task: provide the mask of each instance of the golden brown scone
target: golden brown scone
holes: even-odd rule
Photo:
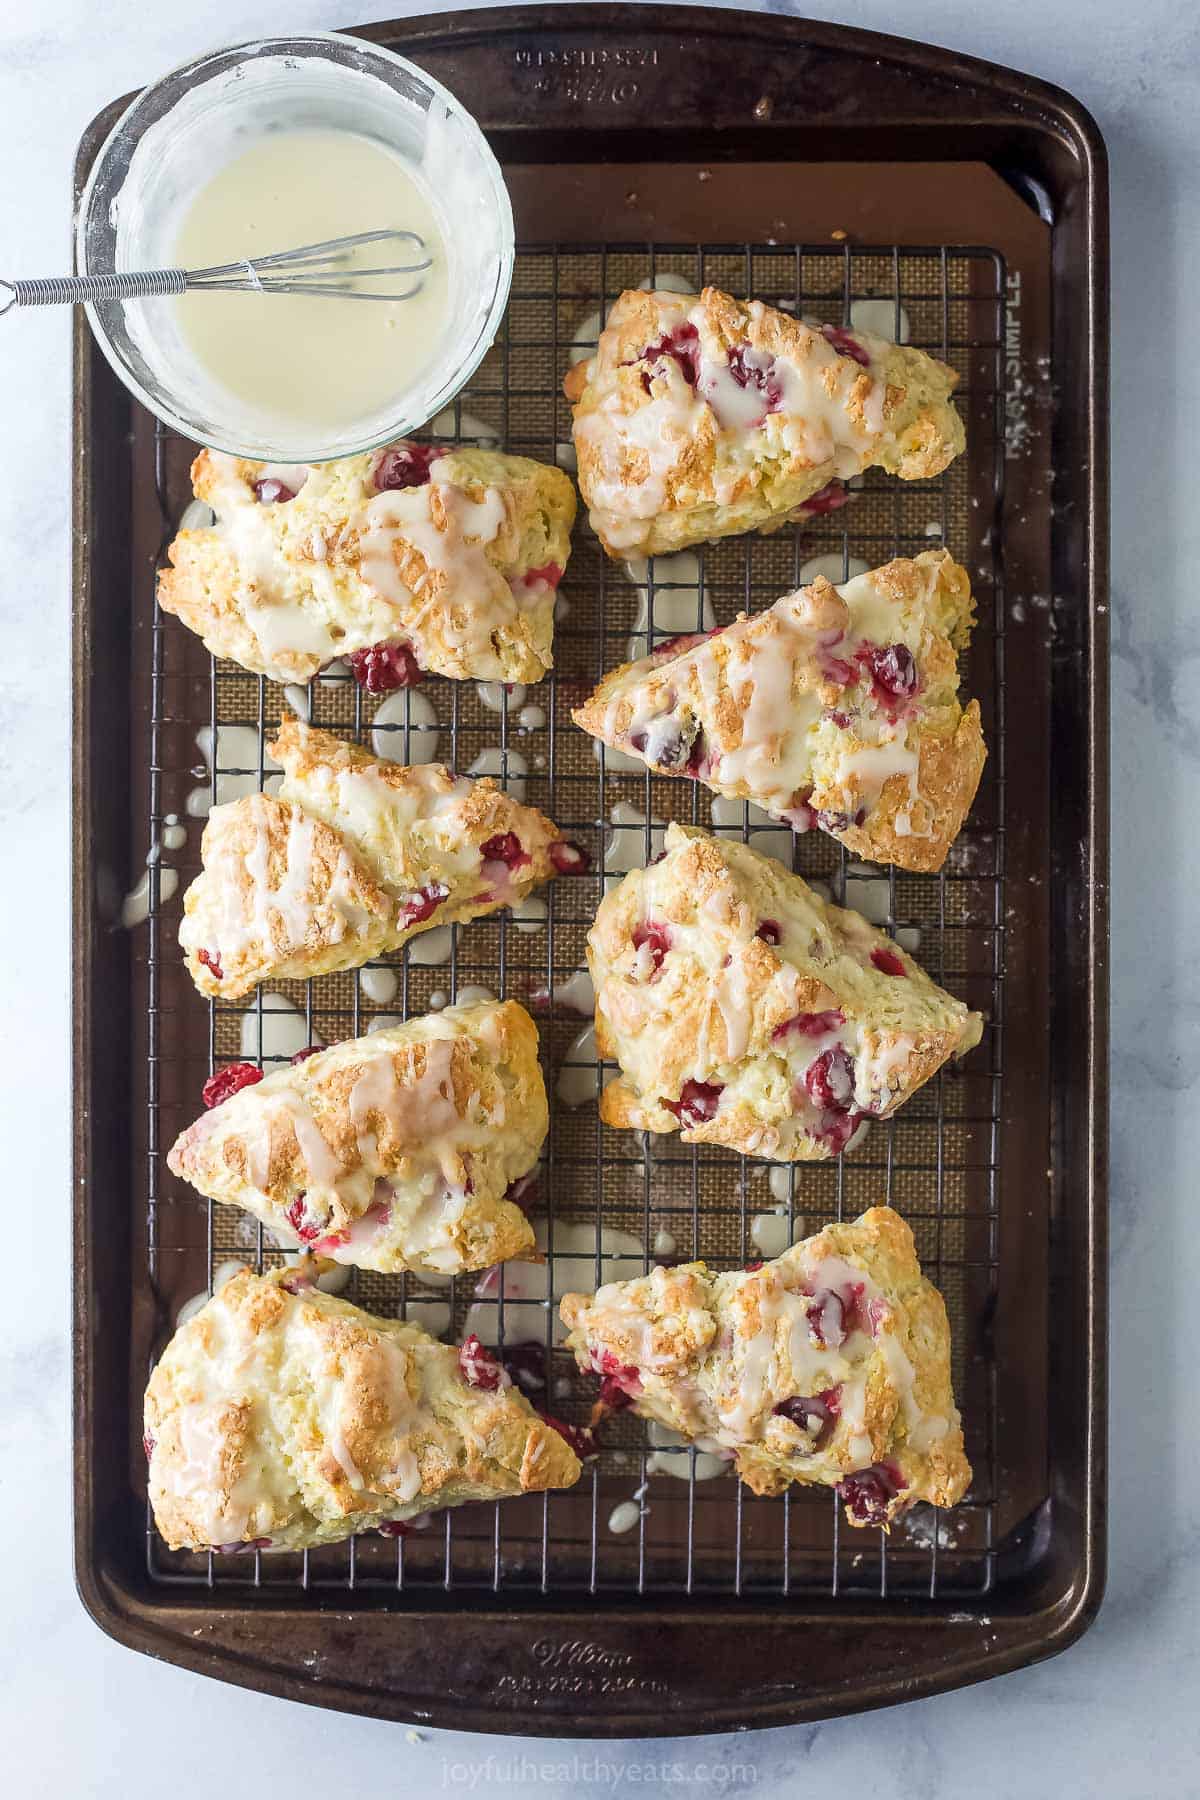
[[[594,529],[612,556],[668,554],[690,544],[756,529],[769,529],[839,504],[845,495],[836,484],[876,464],[906,480],[936,476],[964,449],[964,430],[950,399],[958,375],[922,352],[858,331],[815,329],[756,300],[743,304],[710,286],[698,298],[666,292],[625,291],[615,302],[593,358],[570,371],[563,388],[572,402],[580,487]]]
[[[539,811],[516,801],[490,781],[456,777],[439,763],[407,767],[377,757],[333,735],[288,718],[267,749],[286,771],[277,795],[255,794],[211,810],[201,843],[202,871],[185,893],[179,937],[193,981],[204,994],[237,998],[268,978],[301,978],[356,967],[428,928],[467,920],[518,902],[560,869],[575,868],[581,855]]]
[[[280,1239],[345,1264],[385,1271],[427,1269],[447,1274],[482,1269],[532,1250],[534,1231],[520,1207],[505,1197],[510,1187],[535,1166],[549,1124],[535,1025],[521,1006],[512,1001],[452,1007],[358,1039],[346,1040],[234,1093],[185,1129],[168,1154],[168,1167],[209,1198],[240,1207],[260,1219]]]
[[[411,652],[418,668],[453,677],[536,683],[552,665],[554,596],[569,554],[576,504],[571,480],[555,467],[479,449],[441,449],[404,442],[379,451],[317,465],[267,465],[204,449],[191,466],[195,494],[218,514],[215,526],[179,532],[158,582],[159,603],[200,636],[211,653],[280,682],[307,682],[327,662],[383,645]]]
[[[659,773],[690,776],[721,795],[748,799],[801,832],[819,826],[862,857],[923,871],[939,870],[974,798],[985,759],[978,705],[960,706],[955,648],[966,641],[973,615],[969,578],[944,550],[928,550],[912,560],[899,559],[836,588],[824,578],[777,601],[767,612],[717,632],[677,638],[640,660],[612,671],[572,717],[583,729],[613,748],[638,756]]]
[[[903,1104],[950,1056],[961,1056],[979,1041],[983,1019],[934,983],[893,941],[856,913],[825,902],[800,878],[746,845],[672,823],[666,832],[663,860],[628,875],[602,902],[589,935],[588,959],[596,994],[596,1039],[601,1056],[617,1060],[623,1072],[604,1089],[600,1117],[613,1127],[681,1133],[685,1142],[723,1144],[742,1153],[784,1161],[822,1160],[841,1153],[862,1120],[886,1116]]]
[[[374,1529],[395,1536],[402,1521],[438,1508],[573,1485],[581,1468],[569,1444],[536,1414],[500,1367],[485,1356],[464,1357],[409,1323],[380,1318],[316,1289],[294,1270],[261,1277],[247,1270],[231,1279],[172,1339],[152,1375],[145,1396],[144,1424],[149,1496],[159,1531],[171,1549],[308,1548]]]
[[[943,1298],[921,1274],[910,1228],[891,1208],[877,1206],[853,1223],[833,1224],[754,1271],[714,1274],[702,1263],[652,1269],[646,1276],[604,1286],[594,1296],[567,1294],[560,1308],[579,1367],[604,1376],[603,1398],[683,1434],[705,1450],[730,1457],[741,1479],[758,1494],[780,1494],[793,1482],[835,1487],[852,1525],[890,1524],[918,1500],[949,1507],[961,1499],[971,1478],[951,1386],[949,1330]]]

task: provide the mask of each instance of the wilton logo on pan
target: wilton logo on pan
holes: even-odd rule
[[[539,1639],[532,1646],[532,1655],[541,1667],[550,1669],[583,1667],[608,1671],[630,1667],[633,1660],[631,1653],[608,1650],[593,1642],[579,1640],[558,1642],[548,1639]]]
[[[666,1682],[632,1672],[633,1656],[630,1652],[610,1650],[593,1641],[540,1638],[533,1644],[531,1653],[540,1673],[506,1673],[499,1676],[497,1691],[534,1697],[562,1694],[581,1696],[601,1696],[625,1692],[651,1695],[666,1694],[669,1690]]]

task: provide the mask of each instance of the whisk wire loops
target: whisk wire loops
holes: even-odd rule
[[[0,316],[16,307],[168,296],[191,291],[227,291],[363,299],[390,302],[407,300],[421,290],[423,274],[433,265],[423,240],[415,231],[388,229],[361,233],[194,271],[177,269],[7,281],[0,279]],[[406,246],[410,259],[371,267],[347,267],[361,246],[386,243]],[[370,289],[357,284],[395,275],[417,278],[401,289]]]

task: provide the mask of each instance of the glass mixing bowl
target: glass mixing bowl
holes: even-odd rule
[[[500,325],[511,284],[513,253],[512,207],[498,166],[477,124],[444,87],[397,54],[336,33],[246,42],[196,59],[144,90],[119,120],[97,155],[75,219],[77,271],[93,274],[173,266],[175,237],[190,199],[221,165],[261,134],[285,130],[349,131],[369,139],[409,164],[421,180],[442,230],[450,281],[446,324],[425,368],[399,396],[392,390],[376,411],[333,427],[271,417],[219,386],[182,335],[171,298],[89,304],[86,310],[99,345],[121,380],[140,401],[173,429],[206,445],[260,461],[319,462],[373,448],[424,425],[453,399],[483,359]]]

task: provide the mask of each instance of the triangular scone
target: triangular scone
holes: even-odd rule
[[[379,644],[408,645],[419,668],[460,679],[537,683],[551,666],[555,589],[567,562],[576,503],[572,483],[558,468],[479,449],[440,449],[403,442],[383,450],[317,465],[271,466],[204,449],[191,466],[195,495],[217,512],[216,525],[179,532],[159,577],[158,602],[200,636],[211,653],[280,682],[306,682],[327,662]]]
[[[449,1506],[574,1485],[581,1468],[573,1451],[489,1358],[465,1359],[412,1324],[381,1318],[321,1292],[290,1270],[262,1278],[247,1270],[232,1279],[172,1337],[150,1379],[143,1408],[149,1496],[158,1529],[171,1549],[305,1549],[376,1529],[395,1536],[402,1521]],[[472,1386],[464,1370],[487,1384]]]
[[[383,1271],[426,1268],[447,1275],[482,1269],[533,1250],[535,1233],[521,1207],[505,1197],[511,1185],[534,1168],[549,1124],[534,1021],[518,1004],[489,1002],[435,1013],[326,1049],[236,1092],[184,1130],[168,1154],[168,1167],[208,1197],[253,1213],[283,1242],[301,1245],[341,1263]]]
[[[268,751],[286,770],[277,795],[256,794],[212,809],[201,841],[202,871],[186,892],[179,936],[193,980],[204,994],[236,998],[268,978],[301,978],[359,966],[371,957],[398,948],[419,931],[480,916],[519,901],[556,872],[557,828],[536,809],[520,804],[490,781],[456,777],[438,763],[406,767],[377,757],[330,734],[287,719]]]
[[[654,1268],[645,1276],[604,1286],[594,1296],[567,1294],[560,1307],[579,1366],[605,1376],[611,1397],[624,1396],[636,1413],[681,1433],[708,1451],[729,1456],[742,1480],[758,1494],[781,1494],[792,1482],[836,1487],[851,1524],[890,1524],[918,1500],[949,1507],[962,1499],[971,1478],[951,1384],[949,1327],[942,1297],[921,1274],[910,1227],[889,1207],[875,1207],[853,1223],[833,1224],[753,1271],[714,1274],[702,1263]]]
[[[721,1144],[750,1155],[785,1161],[822,1160],[843,1151],[859,1122],[892,1113],[951,1056],[960,1056],[980,1041],[982,1018],[935,984],[894,942],[856,913],[825,902],[800,878],[740,842],[715,839],[697,829],[670,824],[661,861],[631,873],[602,901],[589,935],[588,959],[596,994],[596,1037],[601,1056],[617,1060],[623,1072],[600,1096],[601,1119],[612,1126],[661,1132],[680,1130],[686,1142]]]
[[[919,351],[858,331],[813,328],[756,300],[742,304],[711,286],[697,296],[627,290],[615,302],[593,358],[571,370],[563,387],[572,402],[580,487],[594,529],[612,556],[669,554],[691,544],[757,529],[769,529],[839,503],[843,491],[832,485],[876,465],[906,480],[936,476],[964,449],[964,428],[949,398],[958,378],[954,370]]]
[[[939,870],[974,798],[985,759],[978,705],[960,706],[955,648],[965,642],[973,619],[969,577],[943,549],[892,562],[836,588],[824,577],[718,632],[680,638],[609,674],[572,717],[585,731],[663,773],[693,777],[720,795],[750,800],[798,830],[822,828],[859,856],[916,870]]]

